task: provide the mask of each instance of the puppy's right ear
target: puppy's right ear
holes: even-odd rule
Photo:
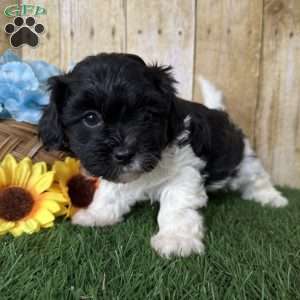
[[[48,149],[62,149],[65,143],[65,136],[61,119],[61,111],[64,104],[66,100],[68,93],[67,79],[67,75],[58,76],[52,77],[48,80],[48,84],[50,93],[50,98],[48,106],[45,109],[41,118],[39,122],[39,135],[44,145]]]

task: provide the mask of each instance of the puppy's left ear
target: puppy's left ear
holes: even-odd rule
[[[168,97],[172,97],[172,98],[176,96],[176,92],[175,85],[177,82],[174,78],[172,72],[172,67],[170,66],[162,66],[155,64],[156,65],[148,66],[148,72],[150,77],[152,81],[156,87],[163,95]]]
[[[67,82],[66,84],[67,75],[58,76],[52,77],[48,80],[48,84],[50,93],[50,100],[48,105],[45,109],[41,118],[38,125],[39,129],[39,136],[43,142],[44,146],[48,149],[64,149],[65,145],[65,136],[61,119],[61,110],[66,100],[67,96]]]

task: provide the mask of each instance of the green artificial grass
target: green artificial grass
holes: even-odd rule
[[[282,189],[290,201],[288,208],[278,209],[262,207],[258,204],[241,200],[236,194],[225,194],[211,195],[208,207],[203,210],[207,229],[205,240],[206,252],[204,256],[196,256],[168,260],[158,257],[150,247],[150,236],[157,231],[156,217],[159,206],[146,203],[135,208],[123,223],[109,228],[85,228],[71,225],[68,221],[61,221],[52,229],[30,236],[23,236],[17,239],[7,236],[0,239],[0,299],[44,299],[187,299],[300,299],[300,190]]]

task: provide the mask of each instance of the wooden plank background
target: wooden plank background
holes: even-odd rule
[[[0,53],[3,53],[3,51],[10,47],[9,42],[9,40],[4,30],[5,24],[9,23],[12,20],[4,15],[4,10],[7,6],[11,5],[11,1],[7,0],[2,0],[0,3],[1,12],[0,13]]]
[[[166,1],[128,0],[29,0],[25,3],[44,5],[47,10],[47,16],[42,16],[37,19],[46,26],[47,32],[42,36],[40,45],[35,49],[25,46],[17,51],[26,59],[42,59],[55,64],[66,70],[71,62],[76,62],[87,55],[102,52],[131,52],[142,56],[149,63],[156,61],[163,64],[170,64],[174,66],[174,74],[179,82],[178,89],[180,96],[193,101],[201,101],[201,93],[197,78],[201,74],[217,84],[225,92],[227,108],[232,117],[247,133],[263,162],[277,184],[300,187],[300,0],[170,0]],[[0,35],[0,51],[2,52],[9,47],[8,38],[1,29]],[[0,22],[1,28],[10,20],[1,13]],[[1,0],[1,10],[15,1]]]

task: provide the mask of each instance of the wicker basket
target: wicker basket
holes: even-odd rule
[[[44,148],[41,142],[38,137],[37,126],[31,125],[26,123],[18,122],[11,120],[2,120],[0,123],[0,159],[2,160],[7,153],[11,153],[18,161],[24,157],[27,156],[33,159],[33,161],[44,161],[50,165],[56,160],[60,160],[64,158],[67,154],[63,152],[55,151],[48,152]]]

